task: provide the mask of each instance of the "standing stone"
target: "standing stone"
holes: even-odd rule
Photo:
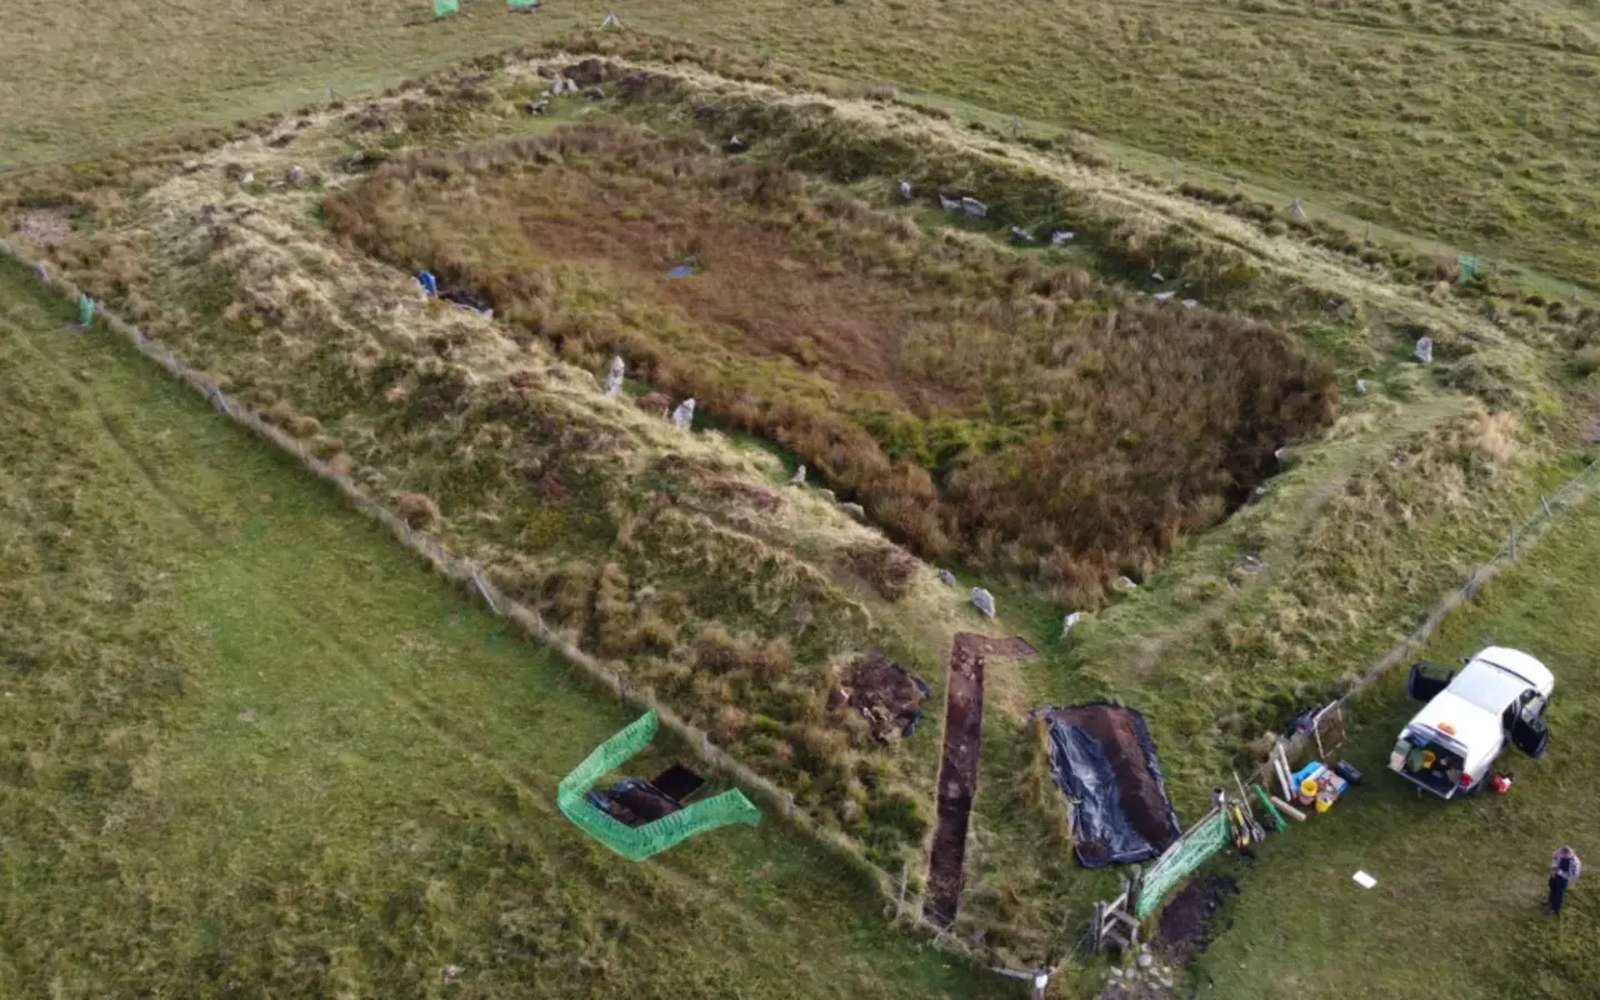
[[[840,508],[856,520],[863,521],[866,519],[866,513],[864,507],[858,503],[850,502],[844,502],[839,504]]]
[[[974,218],[986,218],[987,214],[987,208],[986,204],[972,197],[963,197],[960,201],[960,206],[967,216]]]
[[[957,580],[953,573],[946,569],[941,569],[938,574],[939,581],[947,586],[954,587],[957,585]]]
[[[972,605],[987,618],[992,619],[996,618],[996,608],[993,595],[984,588],[972,588],[970,598]]]
[[[613,398],[619,396],[622,390],[625,371],[625,363],[620,356],[614,356],[611,361],[605,383],[604,396]]]
[[[1357,378],[1355,385],[1355,390],[1358,395],[1365,395],[1368,391],[1368,383],[1363,379]]]
[[[1126,576],[1120,576],[1114,584],[1114,589],[1123,592],[1130,592],[1138,589],[1138,584]]]
[[[1414,351],[1416,359],[1423,364],[1431,364],[1433,357],[1433,351],[1434,343],[1432,337],[1424,336],[1417,340]]]
[[[1061,640],[1065,640],[1074,627],[1082,620],[1084,616],[1082,612],[1075,611],[1066,615],[1063,620],[1063,624],[1060,636]]]
[[[805,485],[807,476],[807,468],[805,464],[800,464],[794,473],[788,481],[792,485]]]
[[[898,188],[900,195],[903,200],[911,200],[913,196],[913,188],[909,181],[903,179],[898,182]]]
[[[1290,213],[1293,218],[1299,221],[1307,221],[1308,215],[1301,202],[1297,197],[1291,200]]]
[[[691,397],[682,402],[673,412],[671,418],[674,426],[680,430],[691,431],[696,406],[695,399]]]
[[[287,180],[290,185],[296,187],[302,186],[306,180],[306,171],[299,165],[292,165],[287,174]]]

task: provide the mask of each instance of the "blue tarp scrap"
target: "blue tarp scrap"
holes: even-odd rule
[[[429,271],[423,270],[418,272],[416,276],[428,298],[436,298],[438,293],[437,282],[435,276]]]
[[[683,278],[691,276],[695,273],[694,265],[686,263],[675,266],[666,272],[666,276],[670,278]]]

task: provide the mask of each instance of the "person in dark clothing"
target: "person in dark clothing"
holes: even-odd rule
[[[1577,880],[1581,873],[1581,861],[1575,851],[1569,846],[1562,846],[1553,854],[1549,883],[1549,904],[1552,914],[1560,915],[1569,886]]]

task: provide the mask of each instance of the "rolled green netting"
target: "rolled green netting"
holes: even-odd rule
[[[755,826],[760,820],[759,810],[736,788],[706,800],[693,804],[653,822],[632,828],[597,808],[585,798],[588,791],[602,777],[642,751],[652,740],[660,723],[655,712],[650,711],[599,746],[559,783],[558,805],[564,815],[587,834],[630,861],[642,861],[695,835],[735,823]]]
[[[460,0],[433,0],[434,17],[439,18],[458,13],[459,9]]]
[[[1210,857],[1230,842],[1230,832],[1227,817],[1221,810],[1215,810],[1212,815],[1186,834],[1178,848],[1166,854],[1146,873],[1135,904],[1135,915],[1141,920],[1154,911],[1166,894]]]
[[[80,325],[86,328],[92,325],[96,311],[96,302],[86,294],[80,293],[79,302]]]

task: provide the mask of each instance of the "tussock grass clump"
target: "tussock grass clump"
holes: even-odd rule
[[[1117,575],[1146,575],[1182,534],[1215,523],[1272,469],[1272,451],[1325,425],[1337,405],[1331,377],[1300,355],[1280,329],[1224,313],[1137,301],[1076,270],[1053,267],[976,241],[938,238],[774,163],[729,159],[692,134],[667,139],[627,127],[590,126],[449,156],[423,155],[388,166],[324,203],[326,218],[343,239],[407,269],[430,268],[444,284],[482,289],[501,317],[595,371],[620,352],[640,377],[699,403],[718,423],[764,436],[793,451],[911,550],[1041,579],[1071,599],[1093,601]],[[441,360],[408,376],[409,409],[419,422],[443,418],[463,389],[461,374]],[[1131,223],[1107,238],[1130,268],[1162,266],[1173,245],[1166,230]],[[836,175],[862,147],[841,131],[843,147],[813,151],[817,168]],[[1036,189],[1012,186],[1017,212],[1042,210],[1055,191],[1040,180]],[[1225,261],[1204,272],[1218,288],[1252,278]],[[900,587],[886,566],[868,573],[887,598]],[[664,271],[686,261],[696,273],[669,280]]]

